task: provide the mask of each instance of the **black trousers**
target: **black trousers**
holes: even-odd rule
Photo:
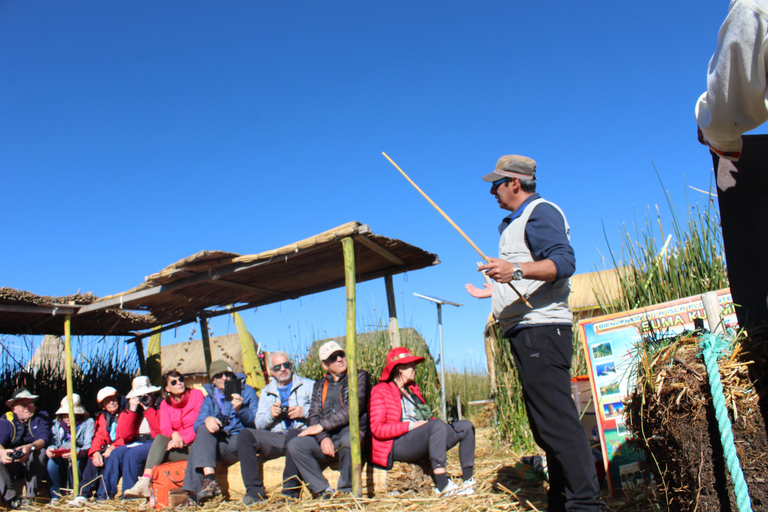
[[[570,511],[601,511],[600,490],[593,458],[584,429],[579,420],[571,392],[570,369],[573,350],[572,343],[572,328],[568,326],[539,326],[521,329],[508,336],[520,378],[530,426],[537,444],[546,452],[549,476],[548,509],[553,512]]]
[[[266,498],[260,466],[265,461],[286,456],[285,466],[283,473],[283,493],[298,497],[301,486],[298,476],[298,471],[290,456],[286,454],[287,443],[301,432],[297,429],[292,429],[284,433],[253,429],[244,429],[238,434],[237,449],[240,460],[242,478],[247,495],[256,498]]]

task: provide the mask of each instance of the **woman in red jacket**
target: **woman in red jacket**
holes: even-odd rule
[[[475,439],[474,424],[466,420],[446,424],[442,420],[431,418],[431,411],[415,382],[415,367],[425,359],[415,356],[405,347],[392,349],[388,354],[386,366],[382,372],[380,382],[372,388],[370,402],[370,428],[372,435],[372,445],[371,458],[372,462],[387,469],[391,468],[394,461],[415,462],[429,455],[436,485],[436,493],[448,496],[473,494],[476,481],[473,477]],[[454,484],[446,475],[446,451],[459,443],[459,452],[463,481],[461,485]]]
[[[145,497],[150,497],[151,491],[151,475],[154,467],[166,461],[187,460],[189,455],[188,446],[195,440],[195,431],[193,426],[204,399],[203,393],[198,389],[187,389],[182,374],[175,370],[166,373],[163,377],[163,387],[165,399],[160,406],[160,433],[155,437],[148,455],[143,474],[132,488],[125,492],[126,498]]]

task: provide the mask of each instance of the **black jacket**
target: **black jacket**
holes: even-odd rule
[[[319,424],[325,429],[315,437],[319,444],[326,437],[334,438],[349,426],[349,393],[347,373],[339,380],[340,389],[332,385],[333,380],[329,373],[314,384],[311,404],[308,417],[308,426]],[[365,370],[358,370],[358,380],[357,384],[359,409],[360,414],[359,421],[360,433],[362,437],[367,437],[369,431],[368,414],[368,401],[370,393],[370,376]],[[337,400],[335,396],[330,400],[342,403],[341,407],[331,410],[323,406],[323,390],[326,386],[328,382],[325,404],[329,403],[328,393],[333,393],[335,388],[341,393]]]

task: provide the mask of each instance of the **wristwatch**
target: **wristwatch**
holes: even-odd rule
[[[523,271],[520,267],[518,263],[513,262],[514,270],[512,275],[512,279],[516,281],[519,281],[523,279]]]

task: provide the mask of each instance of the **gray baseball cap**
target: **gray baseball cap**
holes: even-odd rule
[[[495,169],[492,173],[485,175],[482,179],[487,182],[493,182],[505,178],[509,178],[516,177],[520,179],[524,179],[535,180],[536,167],[536,163],[533,159],[519,155],[504,155],[498,159]]]

